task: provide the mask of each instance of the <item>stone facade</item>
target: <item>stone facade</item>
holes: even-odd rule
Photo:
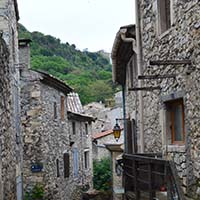
[[[115,200],[120,200],[124,199],[123,194],[124,194],[123,183],[123,175],[122,177],[123,171],[122,166],[117,162],[119,161],[117,160],[122,159],[123,149],[123,145],[117,144],[107,144],[106,147],[108,151],[109,151],[111,156],[112,174],[112,199]]]
[[[144,138],[144,152],[162,152],[165,158],[171,159],[175,162],[178,174],[182,182],[182,187],[186,195],[198,200],[200,198],[199,191],[200,191],[199,184],[200,177],[199,170],[199,151],[199,118],[198,116],[200,112],[199,107],[200,89],[199,91],[200,45],[200,5],[198,0],[188,1],[179,0],[173,1],[147,0],[145,1],[140,1],[139,8],[139,22],[141,42],[142,68],[142,75],[148,76],[157,75],[162,75],[166,78],[158,78],[142,80],[142,87],[155,87],[159,86],[161,89],[146,91],[142,92],[143,111],[139,110],[139,91],[127,91],[126,96],[127,115],[136,121],[138,142],[140,141],[141,121],[139,121],[141,112],[143,112]],[[137,62],[136,57],[133,52],[132,61],[128,63],[126,84],[127,88],[139,86]],[[149,61],[169,61],[168,64],[153,64]],[[166,75],[175,75],[170,78]],[[180,136],[173,135],[179,132]],[[179,63],[175,63],[178,59]],[[139,148],[141,143],[138,143]]]
[[[22,64],[20,72],[21,76],[20,80],[21,90],[21,105],[22,109],[21,113],[23,140],[24,163],[23,167],[24,191],[29,192],[37,183],[44,186],[46,198],[50,200],[76,200],[81,198],[82,189],[87,189],[92,188],[92,166],[91,123],[93,118],[82,114],[82,109],[79,113],[79,108],[82,108],[77,94],[71,93],[72,89],[61,81],[43,72],[36,71],[29,69],[30,65],[30,51],[29,46],[30,40],[22,39],[20,42],[20,60]]]
[[[74,113],[68,117],[69,121],[69,130],[68,128],[70,135],[70,143],[72,158],[71,168],[75,183],[85,190],[92,189],[93,187],[93,173],[92,152],[92,141],[91,137],[92,129],[91,119],[89,119],[89,120],[82,115],[81,117],[78,113]],[[75,127],[75,131],[73,130]]]
[[[114,137],[112,129],[107,131],[98,133],[93,136],[93,159],[95,159],[100,160],[107,157],[110,157],[110,153],[106,147],[105,145],[108,144],[123,144],[124,139],[123,138],[123,131],[119,140],[117,142],[116,139]]]
[[[0,130],[0,164],[0,199],[8,199],[12,200],[17,199],[21,199],[22,195],[22,174],[21,170],[22,158],[22,148],[20,134],[20,117],[19,88],[18,47],[18,43],[17,22],[19,18],[17,4],[17,0],[2,0],[0,3],[0,21],[1,43],[1,72],[0,76],[1,86],[1,97],[0,113],[1,117]]]
[[[30,70],[24,71],[23,69],[21,79],[21,99],[22,97],[21,105],[22,109],[21,114],[22,124],[24,161],[23,166],[23,172],[24,188],[26,192],[30,190],[35,185],[38,183],[43,185],[45,189],[46,198],[51,200],[56,199],[70,199],[70,193],[71,177],[65,177],[64,174],[66,169],[64,169],[64,153],[69,153],[69,143],[67,111],[67,96],[62,92],[48,85],[41,82],[42,78],[41,74]],[[61,102],[64,101],[64,118],[61,118]]]
[[[105,157],[109,157],[110,156],[110,152],[105,148],[105,144],[119,144],[123,143],[124,139],[123,136],[123,132],[122,130],[121,136],[118,142],[115,139],[113,135],[112,130],[114,126],[116,123],[116,119],[122,119],[122,96],[121,92],[119,92],[115,94],[115,105],[112,107],[106,107],[104,104],[95,102],[89,104],[84,106],[84,112],[92,116],[96,119],[92,126],[92,131],[93,145],[92,143],[93,159],[99,160]],[[123,120],[119,120],[119,124],[122,129],[123,127]]]
[[[86,190],[94,188],[93,187],[93,171],[92,148],[92,122],[94,122],[94,119],[90,116],[83,114],[84,112],[81,102],[77,93],[70,93],[68,96],[68,113],[69,127],[68,132],[70,133],[69,140],[70,138],[70,143],[72,158],[73,158],[72,165],[72,174],[74,175],[74,179],[77,185],[79,185],[82,189]]]

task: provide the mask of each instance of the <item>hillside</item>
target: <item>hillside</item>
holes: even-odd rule
[[[31,66],[33,69],[37,69],[45,71],[55,76],[64,81],[69,85],[75,89],[75,91],[79,93],[82,103],[85,104],[94,101],[102,101],[104,102],[106,98],[111,98],[115,91],[112,82],[111,65],[106,53],[105,54],[101,51],[97,52],[93,52],[83,51],[78,50],[74,44],[65,43],[61,43],[60,39],[58,39],[50,35],[45,35],[39,32],[29,32],[23,25],[19,25],[19,38],[27,38],[32,40],[31,47]]]

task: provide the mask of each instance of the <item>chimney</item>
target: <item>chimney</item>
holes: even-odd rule
[[[20,71],[25,69],[29,69],[30,67],[30,42],[33,42],[29,39],[19,39],[19,63]]]

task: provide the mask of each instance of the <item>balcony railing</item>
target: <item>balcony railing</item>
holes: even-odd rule
[[[126,199],[131,199],[142,200],[144,199],[143,195],[146,194],[146,199],[151,200],[159,199],[156,196],[157,192],[164,191],[166,190],[168,200],[185,200],[185,198],[181,186],[179,179],[177,176],[176,168],[172,161],[162,159],[161,155],[157,154],[124,154],[123,159],[124,168],[125,192],[127,194],[132,192],[132,197]]]

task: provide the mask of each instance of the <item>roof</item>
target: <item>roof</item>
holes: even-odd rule
[[[84,111],[78,94],[73,92],[72,92],[68,94],[67,104],[68,112],[68,117],[69,119],[81,121],[86,122],[91,122],[96,120],[92,117],[88,115],[83,114]]]
[[[42,77],[44,79],[41,79],[41,82],[60,91],[64,93],[66,95],[67,95],[74,90],[64,82],[49,74],[45,72],[38,70],[31,70],[36,72],[39,73]]]
[[[105,131],[95,134],[93,137],[93,139],[97,139],[107,136],[111,134],[113,134],[113,130],[112,129],[110,130]]]
[[[14,5],[16,18],[17,22],[20,18],[19,17],[19,13],[17,0],[14,0]]]
[[[68,111],[70,111],[76,113],[83,113],[83,108],[78,94],[73,92],[72,92],[68,94],[68,99],[67,103]]]
[[[123,85],[125,84],[126,68],[127,65],[134,52],[133,51],[133,46],[132,42],[123,41],[122,36],[122,29],[123,31],[125,30],[127,32],[124,32],[126,38],[130,39],[134,39],[136,38],[135,29],[135,25],[129,25],[121,27],[120,26],[120,30],[117,33],[115,38],[112,50],[111,59],[112,57],[112,63],[113,81],[116,83]]]
[[[85,122],[87,122],[92,123],[90,122],[95,121],[95,119],[93,117],[86,115],[78,113],[76,113],[68,111],[68,119],[80,121]]]
[[[105,144],[105,147],[110,151],[119,152],[123,152],[123,144]]]

